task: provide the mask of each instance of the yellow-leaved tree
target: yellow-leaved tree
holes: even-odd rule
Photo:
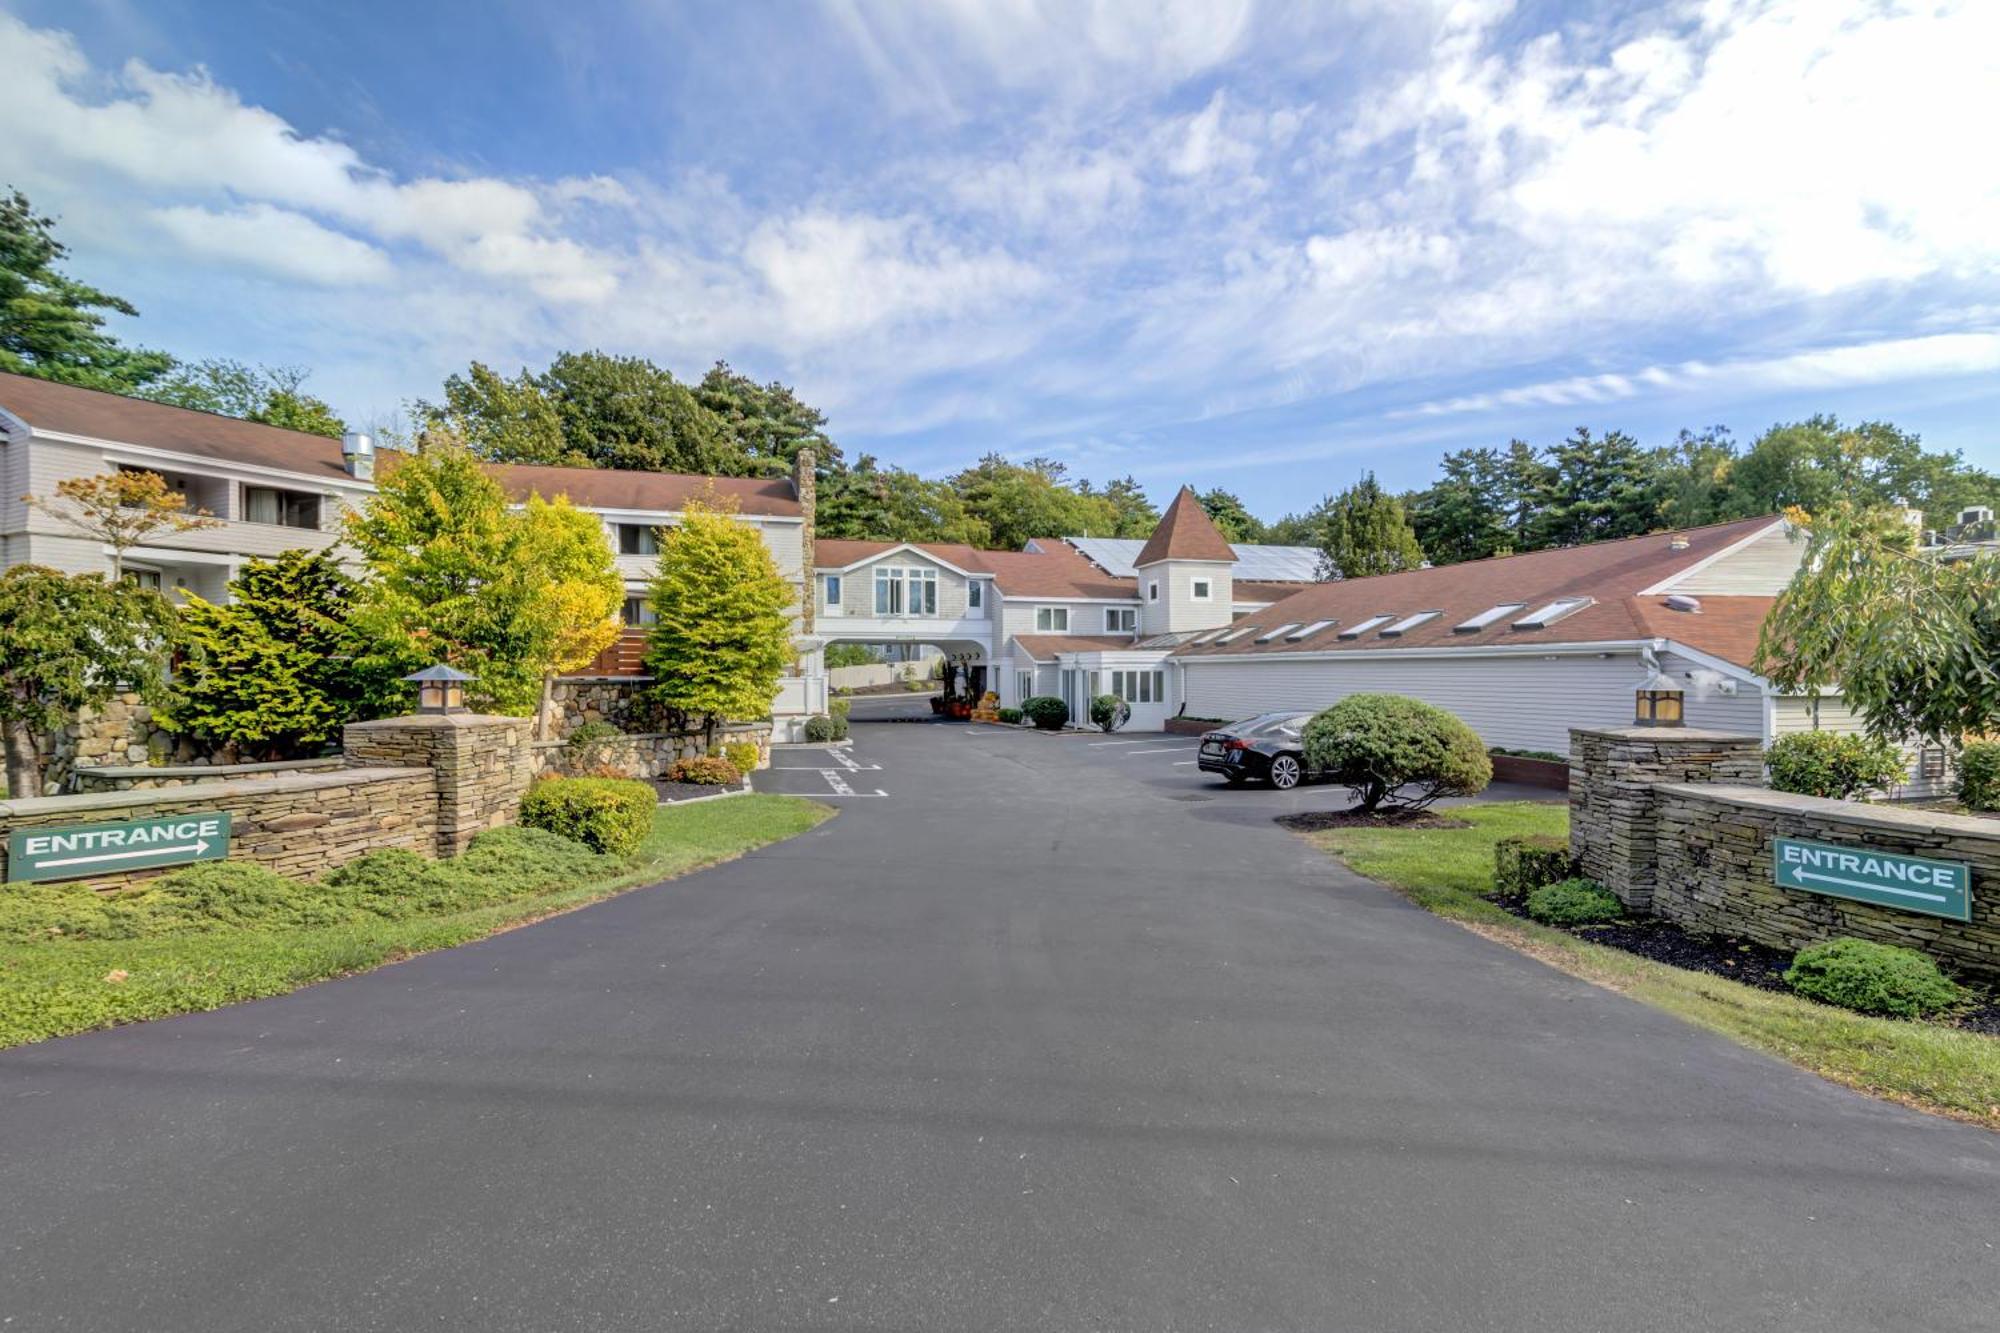
[[[599,519],[574,507],[565,495],[548,501],[531,494],[522,513],[521,557],[546,584],[534,603],[534,614],[541,622],[534,635],[547,646],[538,713],[538,732],[545,740],[550,734],[554,678],[585,667],[620,634],[624,586]]]

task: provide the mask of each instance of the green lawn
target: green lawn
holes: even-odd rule
[[[429,950],[445,948],[628,889],[719,863],[758,847],[803,833],[835,813],[820,803],[790,797],[756,795],[658,809],[653,832],[633,858],[609,863],[600,877],[452,914],[303,929],[271,930],[240,928],[129,939],[0,941],[0,1047],[168,1014],[210,1009],[244,999],[271,995]]]
[[[1451,809],[1448,816],[1471,824],[1460,829],[1336,829],[1307,835],[1360,873],[1395,887],[1420,905],[1580,977],[1623,993],[1852,1087],[2000,1130],[2000,1039],[1932,1023],[1870,1017],[1652,961],[1517,918],[1485,898],[1493,883],[1493,843],[1516,834],[1567,834],[1567,809],[1559,804],[1499,803]]]

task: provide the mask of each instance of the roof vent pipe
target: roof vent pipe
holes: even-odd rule
[[[374,445],[371,435],[350,431],[342,436],[341,443],[343,466],[348,475],[360,480],[372,480],[374,471]]]

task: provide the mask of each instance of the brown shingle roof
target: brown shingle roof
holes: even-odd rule
[[[38,430],[144,446],[225,462],[238,462],[320,476],[345,476],[339,442],[325,437],[14,374],[0,373],[0,406]]]
[[[1275,603],[1315,584],[1297,582],[1264,582],[1245,580],[1235,580],[1232,585],[1233,600],[1241,602]]]
[[[1136,569],[1166,559],[1235,562],[1236,554],[1206,513],[1192,488],[1184,485],[1133,562]]]
[[[1134,639],[1128,635],[1027,634],[1013,636],[1012,642],[1034,660],[1042,662],[1051,661],[1057,653],[1130,649],[1134,647]]]
[[[802,511],[790,481],[781,479],[733,478],[658,472],[503,464],[491,468],[513,499],[522,500],[531,491],[548,498],[565,493],[573,503],[588,508],[680,511],[692,500],[712,496],[724,504],[734,501],[742,514],[800,517]]]
[[[986,550],[965,545],[934,543],[907,544],[967,573],[991,574],[1002,593],[1015,597],[1082,598],[1137,600],[1136,581],[1112,577],[1065,542],[1050,540],[1035,552]],[[815,564],[818,569],[842,569],[905,544],[828,538],[815,541]]]
[[[1500,645],[1612,642],[1658,637],[1670,638],[1747,667],[1771,597],[1703,597],[1699,614],[1668,610],[1663,596],[1640,596],[1640,592],[1780,521],[1772,517],[1760,517],[1688,530],[1312,585],[1266,608],[1238,618],[1237,624],[1267,630],[1287,624],[1335,623],[1302,641],[1256,644],[1252,635],[1226,644],[1187,644],[1175,650],[1176,657],[1422,648],[1471,648]],[[1340,639],[1340,631],[1376,615],[1407,616],[1432,609],[1442,614],[1396,638],[1382,638],[1379,627],[1355,639]],[[1588,597],[1593,603],[1543,629],[1514,630],[1512,622],[1561,597]],[[1454,626],[1507,602],[1525,604],[1475,633],[1456,633]]]

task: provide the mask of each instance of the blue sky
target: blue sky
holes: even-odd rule
[[[1180,481],[1231,487],[1272,518],[1374,469],[1388,485],[1422,485],[1444,449],[1614,426],[1663,444],[1680,428],[1727,424],[1741,437],[1815,411],[1889,420],[2000,468],[2000,161],[1986,134],[2000,119],[2000,5],[1826,0],[1664,4],[1011,0],[680,5],[620,0],[301,4],[174,0],[0,0],[0,66],[10,71],[0,176],[62,216],[76,271],[140,304],[134,338],[179,354],[312,366],[314,388],[355,421],[383,421],[474,358],[510,371],[575,346],[647,355],[692,378],[715,358],[798,385],[846,445],[936,475],[990,451],[1057,456],[1092,478],[1133,473],[1162,501]]]

